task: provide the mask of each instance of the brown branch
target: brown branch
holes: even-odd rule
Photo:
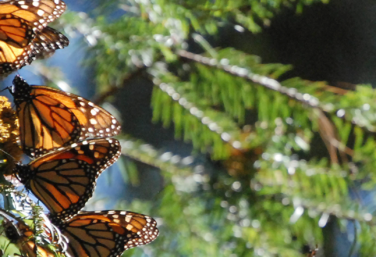
[[[332,122],[322,111],[318,110],[317,114],[318,120],[319,129],[319,133],[328,150],[332,163],[339,163],[337,154],[336,149],[338,150],[343,162],[348,162],[346,154],[350,156],[354,156],[354,151],[350,148],[343,144],[340,140],[338,136],[337,129]]]
[[[111,86],[104,92],[99,95],[93,102],[98,105],[102,103],[108,97],[113,95],[119,90],[125,86],[129,82],[143,73],[143,72],[148,68],[144,66],[139,68],[133,72],[129,74],[123,80],[120,86]]]
[[[326,85],[324,89],[329,92],[334,93],[339,95],[343,95],[347,94],[349,90],[347,89],[336,87],[331,86],[327,85]]]

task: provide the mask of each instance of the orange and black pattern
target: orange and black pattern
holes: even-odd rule
[[[41,31],[49,23],[53,21],[61,15],[65,11],[66,7],[65,3],[60,0],[10,0],[6,1],[0,1],[0,15],[11,15],[15,16],[19,19],[27,22],[37,31]]]
[[[97,211],[95,212],[82,212],[77,215],[66,223],[56,224],[69,241],[67,253],[72,257],[116,257],[121,255],[125,250],[152,242],[157,238],[159,232],[156,226],[157,224],[153,218],[137,213],[125,211]]]
[[[31,86],[19,76],[13,79],[13,86],[8,88],[14,99],[19,120],[21,147],[28,156],[37,157],[27,165],[16,164],[14,173],[27,190],[32,192],[49,210],[49,219],[44,215],[43,231],[38,231],[47,242],[57,245],[57,251],[67,257],[118,257],[126,250],[155,241],[159,233],[156,221],[149,216],[127,211],[110,211],[80,212],[93,193],[98,176],[118,159],[121,153],[119,140],[108,138],[120,133],[120,126],[117,120],[106,110],[79,96],[45,86]],[[64,35],[47,26],[65,11],[66,7],[62,0],[0,0],[0,75],[6,74],[31,63],[34,59],[48,57],[57,50],[68,46],[69,41]],[[4,217],[4,224],[6,236],[19,247],[23,255],[30,257],[52,257],[56,254],[46,247],[37,245],[35,233],[22,221],[0,210],[0,214]],[[96,137],[101,139],[84,140],[89,137]]]
[[[101,173],[115,162],[120,155],[120,143],[115,139],[108,138],[104,139],[100,139],[84,141],[56,151],[36,159],[27,165],[16,165],[15,172],[20,180],[25,186],[29,190],[50,210],[50,218],[55,221],[66,220],[72,217],[82,209],[87,201],[92,195],[96,185],[96,180]]]
[[[21,20],[16,17],[12,15],[4,15],[0,14],[0,74],[4,74],[20,68],[25,65],[28,64],[32,61],[32,54],[33,46],[34,45],[30,44],[35,37],[35,34],[32,27],[27,23],[23,20]],[[1,11],[1,4],[0,9]]]
[[[13,82],[13,86],[11,92],[14,97],[20,124],[20,139],[22,148],[26,154],[33,157],[37,157],[64,146],[66,146],[84,139],[88,137],[98,137],[100,138],[113,136],[118,134],[121,127],[117,120],[107,111],[85,99],[79,96],[48,87],[42,86],[29,86],[20,76],[16,76]]]
[[[36,58],[43,57],[53,53],[52,47],[55,47],[55,49],[62,48],[68,45],[68,40],[61,34],[47,27],[48,23],[52,22],[64,12],[66,8],[65,3],[60,0],[12,0],[8,1],[0,1],[0,75],[9,73],[31,63]]]

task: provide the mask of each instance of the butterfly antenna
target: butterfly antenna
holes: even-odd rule
[[[11,88],[7,87],[2,90],[0,92],[2,92],[6,90],[11,90],[9,89]]]
[[[11,155],[2,149],[0,149],[0,151],[4,153],[10,157],[17,163],[18,161]],[[0,159],[0,163],[5,163],[8,161],[5,159],[1,160]]]

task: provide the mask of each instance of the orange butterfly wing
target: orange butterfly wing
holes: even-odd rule
[[[6,1],[0,1],[0,76],[9,73],[31,63],[37,57],[43,57],[48,53],[52,53],[51,46],[63,46],[61,48],[67,45],[63,37],[60,37],[61,33],[52,33],[54,30],[50,28],[47,29],[47,24],[53,21],[57,18],[65,11],[66,7],[65,3],[60,0],[10,0]]]
[[[65,3],[60,0],[11,0],[0,2],[0,15],[12,15],[24,20],[33,26],[35,30],[41,31],[49,23],[53,21],[61,15],[65,11],[66,7]]]
[[[30,156],[37,157],[53,150],[79,141],[91,136],[96,137],[107,137],[117,135],[121,128],[118,122],[110,113],[98,106],[79,96],[43,86],[29,86],[21,77],[16,76],[13,82],[13,95],[16,106],[20,124],[20,135],[21,145],[25,153]]]
[[[15,16],[9,15],[0,15],[0,74],[5,74],[11,72],[24,66],[28,64],[32,61],[33,55],[33,45],[29,43],[31,43],[35,36],[32,27],[23,20],[18,20]],[[1,10],[1,4],[0,7]]]
[[[156,221],[151,217],[136,213],[125,211],[99,211],[95,212],[82,212],[77,215],[66,223],[56,224],[60,228],[62,232],[69,240],[68,253],[73,257],[99,257],[120,256],[125,250],[152,242],[156,239],[159,233]]]
[[[83,208],[88,199],[92,196],[96,184],[96,180],[101,173],[115,162],[120,155],[120,143],[115,139],[108,138],[85,141],[57,151],[48,154],[33,161],[27,165],[17,165],[15,171],[21,181],[25,186],[29,190],[50,210],[50,218],[56,220],[65,220],[70,218]]]

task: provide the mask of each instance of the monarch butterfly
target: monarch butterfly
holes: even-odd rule
[[[110,113],[98,106],[79,96],[48,87],[42,86],[29,86],[20,76],[16,76],[14,80],[12,89],[8,88],[14,98],[20,125],[20,139],[22,148],[26,154],[33,157],[37,157],[53,150],[79,141],[91,136],[100,137],[112,136],[118,134],[120,130],[120,126],[118,122]]]
[[[4,217],[3,224],[4,229],[6,237],[11,241],[9,242],[16,244],[19,249],[21,250],[22,254],[28,257],[35,257],[39,256],[44,257],[55,257],[53,251],[46,247],[37,244],[35,239],[36,239],[34,231],[24,222],[21,219],[17,218],[12,214],[4,211],[0,211],[0,214]],[[65,252],[67,248],[68,241],[66,237],[62,236],[57,228],[51,224],[47,217],[43,213],[42,217],[43,227],[43,234],[42,238],[45,239],[45,243],[54,243],[61,248],[60,252]]]
[[[123,252],[131,248],[150,243],[156,239],[159,233],[156,221],[152,218],[148,216],[132,212],[111,210],[111,211],[82,212],[77,215],[67,222],[59,221],[57,225],[60,228],[62,236],[56,228],[56,227],[49,223],[49,219],[43,218],[44,238],[47,238],[49,243],[53,242],[60,246],[60,252],[62,252],[68,257],[103,257],[118,256]],[[16,223],[5,216],[7,220],[4,222],[6,235],[12,242],[17,244],[22,251],[30,257],[36,257],[38,252],[40,256],[47,257],[53,257],[52,251],[46,248],[37,245],[34,241],[34,233],[22,220],[16,219]]]
[[[36,159],[27,165],[16,165],[15,172],[20,181],[25,185],[26,189],[30,190],[50,211],[50,218],[56,220],[66,220],[76,215],[92,195],[96,184],[96,180],[103,170],[110,166],[117,160],[120,155],[120,143],[115,139],[107,138],[84,141],[77,144],[75,143],[70,146],[48,154]]]
[[[156,221],[151,217],[132,212],[124,211],[97,211],[95,212],[81,212],[67,222],[61,222],[56,224],[60,229],[62,233],[69,241],[67,253],[72,257],[111,257],[120,256],[122,252],[131,248],[150,243],[156,239],[159,233]]]
[[[65,10],[66,7],[64,2],[60,0],[11,0],[7,1],[0,1],[0,75],[5,74],[31,63],[35,58],[36,52],[37,54],[43,49],[35,50],[33,41],[35,37],[36,43],[42,39],[50,31],[45,31],[47,24],[51,22],[61,15]]]

